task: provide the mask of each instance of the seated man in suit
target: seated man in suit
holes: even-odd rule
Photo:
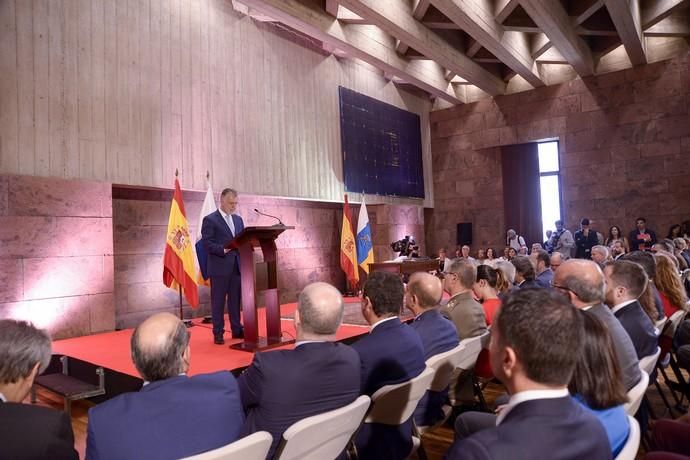
[[[349,346],[336,342],[336,332],[342,321],[344,306],[342,297],[338,290],[329,284],[318,282],[306,286],[299,295],[294,321],[296,332],[296,344],[294,350],[279,350],[256,353],[252,363],[239,378],[240,393],[247,417],[243,432],[247,434],[263,430],[271,432],[273,441],[268,457],[272,459],[284,431],[292,424],[305,418],[342,407],[354,401],[360,395],[360,362],[358,354]]]
[[[412,328],[400,322],[399,315],[403,305],[404,289],[399,276],[392,273],[372,272],[363,286],[362,314],[371,327],[370,333],[351,345],[359,354],[361,361],[361,393],[370,396],[385,385],[405,382],[420,374],[425,369],[424,350],[420,337]],[[364,424],[357,437],[356,443],[359,459],[405,459],[412,450],[411,432],[412,425],[411,418],[399,427],[375,424]]]
[[[551,257],[545,250],[539,250],[534,254],[534,258],[536,267],[536,276],[535,281],[543,287],[550,288],[554,273],[550,266],[550,261]]]
[[[74,438],[70,420],[66,413],[47,408],[22,403],[29,393],[36,376],[46,369],[51,360],[51,339],[45,332],[24,321],[0,320],[0,459],[35,459],[78,460],[78,454],[74,448]]]
[[[536,288],[544,287],[536,281],[536,274],[534,266],[528,257],[524,256],[519,256],[509,261],[516,267],[515,282],[519,289]]]
[[[609,308],[604,304],[605,298],[605,289],[604,276],[598,265],[592,261],[581,259],[571,259],[564,262],[554,276],[552,287],[568,296],[571,302],[576,308],[590,311],[606,324],[612,339],[614,348],[623,374],[623,382],[627,393],[641,378],[638,358],[634,345],[628,334]]]
[[[183,323],[171,313],[159,313],[148,318],[135,329],[131,339],[132,359],[145,384],[139,392],[125,393],[89,409],[86,459],[165,459],[186,457],[221,447],[238,439],[244,419],[236,379],[226,371],[186,377],[190,358],[189,333]]]
[[[657,348],[659,339],[655,331],[655,327],[650,318],[646,315],[637,299],[645,291],[648,281],[643,268],[639,264],[625,260],[619,260],[607,265],[604,270],[606,281],[606,302],[629,335],[635,347],[638,359],[655,353]]]
[[[437,277],[427,273],[419,272],[411,275],[405,293],[405,306],[414,313],[415,319],[410,325],[418,332],[423,344],[425,361],[435,355],[446,352],[457,346],[459,342],[456,328],[452,322],[441,315],[437,307],[442,297],[442,283]],[[439,392],[427,391],[424,397],[420,401],[414,414],[415,420],[418,426],[431,426],[443,417],[442,407],[447,397],[447,390]]]
[[[597,418],[571,398],[568,391],[568,385],[575,367],[583,336],[583,321],[576,309],[561,295],[547,289],[527,289],[513,293],[504,300],[501,309],[493,323],[490,350],[492,368],[495,376],[505,384],[511,397],[508,403],[499,413],[495,427],[487,428],[453,444],[447,455],[448,459],[505,459],[522,460],[543,458],[552,460],[611,459],[610,445],[603,427]]]

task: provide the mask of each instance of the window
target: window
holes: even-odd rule
[[[538,144],[538,152],[540,179],[540,189],[542,218],[543,240],[546,241],[546,230],[555,230],[554,221],[562,219],[561,212],[561,197],[559,167],[558,142],[545,142]]]

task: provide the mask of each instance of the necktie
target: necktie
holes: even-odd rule
[[[228,214],[227,217],[226,221],[234,237],[235,233],[235,229],[234,224],[232,217],[232,215]]]

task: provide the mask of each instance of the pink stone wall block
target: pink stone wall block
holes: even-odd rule
[[[102,182],[80,181],[62,179],[27,176],[9,176],[9,214],[19,216],[35,216],[112,217],[112,205],[111,184]]]

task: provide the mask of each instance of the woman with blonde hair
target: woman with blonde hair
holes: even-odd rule
[[[687,310],[687,296],[679,275],[676,265],[668,254],[658,253],[654,255],[656,262],[656,275],[654,279],[655,284],[660,294],[663,305],[665,316],[669,317],[678,310]]]

